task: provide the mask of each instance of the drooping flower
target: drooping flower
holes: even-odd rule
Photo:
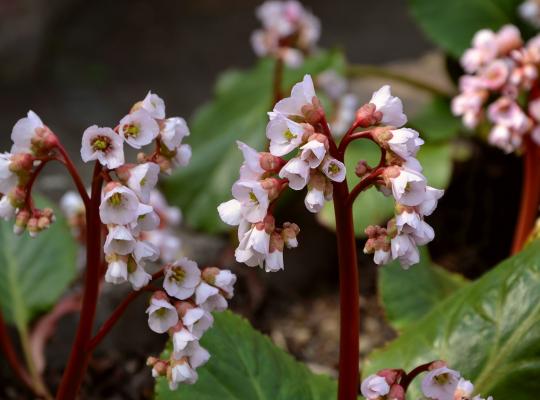
[[[450,369],[446,367],[440,367],[427,372],[421,383],[422,393],[429,398],[443,400],[453,400],[454,394],[459,382],[460,376],[459,372]]]
[[[31,153],[31,145],[32,139],[36,134],[36,130],[40,128],[45,128],[44,124],[37,114],[30,110],[26,115],[28,116],[17,121],[12,130],[11,137],[13,144],[11,151],[12,154],[20,153],[22,152],[27,153]]]
[[[137,220],[141,207],[136,194],[130,189],[124,186],[118,184],[112,186],[109,191],[105,186],[105,194],[103,198],[99,209],[101,221],[105,224],[110,224],[127,225]]]
[[[136,193],[140,200],[144,203],[148,203],[150,199],[150,195],[157,183],[160,170],[159,166],[157,164],[150,162],[146,162],[148,163],[140,164],[130,169],[129,173],[129,177],[127,181],[127,186]]]
[[[175,307],[168,302],[164,293],[162,292],[156,292],[151,298],[149,306],[146,311],[148,315],[148,323],[151,330],[157,333],[164,333],[178,323],[179,317]]]
[[[362,381],[361,388],[361,392],[364,397],[368,400],[377,400],[382,398],[389,393],[390,387],[387,382],[385,378],[377,375],[371,375]]]
[[[189,136],[190,132],[185,120],[179,117],[172,117],[165,120],[162,128],[160,132],[160,136],[161,140],[166,147],[170,150],[178,148],[182,143],[183,137]]]
[[[170,296],[183,300],[188,298],[195,293],[195,289],[200,282],[201,278],[201,273],[196,263],[184,257],[174,263],[167,266],[165,272],[165,276],[163,286],[166,291]]]
[[[373,94],[370,102],[376,106],[376,110],[382,113],[382,118],[381,122],[386,125],[392,126],[398,128],[406,124],[407,122],[407,118],[403,111],[403,106],[401,100],[397,97],[391,95],[391,89],[389,85],[385,85],[375,92]]]
[[[165,104],[162,98],[156,94],[149,91],[144,99],[141,104],[142,109],[148,112],[152,118],[159,119],[165,119]]]

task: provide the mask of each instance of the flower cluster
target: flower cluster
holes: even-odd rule
[[[452,110],[455,115],[462,116],[463,122],[468,128],[474,128],[486,120],[490,125],[489,142],[509,153],[522,148],[525,136],[529,135],[536,143],[540,143],[540,99],[535,95],[540,63],[540,35],[530,39],[524,46],[519,30],[511,25],[506,25],[497,32],[485,29],[477,32],[472,41],[473,46],[462,55],[461,63],[467,74],[459,78],[460,94],[452,100]]]
[[[519,6],[518,11],[520,16],[526,21],[536,28],[540,28],[540,2],[537,0],[526,0]]]
[[[312,51],[320,35],[320,21],[313,14],[308,11],[296,0],[288,0],[284,1],[267,1],[258,8],[256,14],[262,23],[263,28],[252,33],[251,41],[255,52],[258,56],[271,56],[282,60],[288,65],[293,67],[298,66],[302,63],[305,55]]]
[[[198,343],[202,336],[213,324],[214,319],[211,312],[218,311],[224,311],[228,306],[227,300],[233,297],[236,276],[228,270],[220,270],[214,267],[207,267],[201,271],[195,262],[185,257],[165,266],[163,287],[166,291],[155,291],[150,300],[150,304],[147,310],[149,328],[159,334],[168,333],[172,343],[172,351],[167,359],[163,359],[152,357],[148,358],[148,365],[152,367],[153,377],[166,376],[171,390],[176,389],[180,383],[194,384],[198,377],[196,369],[208,361],[210,354]]]
[[[421,383],[421,390],[426,399],[434,400],[494,400],[491,396],[485,399],[477,395],[473,397],[474,391],[474,385],[469,381],[461,377],[459,372],[448,368],[445,362],[441,361],[435,361],[427,367],[426,374]],[[404,400],[408,383],[403,386],[403,384],[407,379],[406,375],[403,370],[386,369],[378,372],[377,374],[368,376],[361,384],[361,393],[368,400]]]
[[[11,135],[13,143],[10,153],[0,153],[0,217],[6,220],[15,219],[14,232],[21,235],[26,229],[32,237],[39,232],[48,228],[54,220],[54,214],[51,208],[39,209],[34,207],[31,192],[33,183],[37,175],[46,162],[55,156],[58,143],[57,137],[52,132],[33,111],[29,111],[26,117],[21,119],[14,125]]]
[[[395,203],[395,217],[388,222],[386,228],[378,226],[369,226],[365,231],[368,237],[364,250],[366,254],[374,254],[375,264],[384,264],[397,259],[404,268],[419,262],[419,254],[417,246],[426,244],[434,239],[434,231],[424,220],[424,216],[428,216],[435,210],[438,200],[445,192],[428,186],[420,164],[415,156],[423,142],[416,131],[403,127],[407,121],[400,99],[391,95],[390,86],[385,86],[374,93],[369,103],[359,110],[358,116],[374,120],[370,122],[380,124],[372,130],[372,138],[383,149],[385,156],[385,164],[374,185],[386,196],[393,196]],[[356,172],[360,176],[371,174],[372,170],[360,162]]]
[[[330,156],[328,137],[321,133],[320,121],[324,114],[317,99],[311,77],[307,74],[302,81],[293,87],[291,96],[279,101],[269,114],[270,120],[267,126],[266,135],[270,142],[269,148],[270,152],[258,152],[240,141],[239,146],[244,156],[244,162],[240,169],[240,179],[234,183],[232,190],[234,199],[220,205],[218,209],[221,219],[229,225],[238,226],[239,245],[235,253],[237,261],[248,265],[264,267],[268,272],[283,269],[283,251],[285,245],[290,248],[298,245],[296,237],[299,232],[297,224],[286,223],[280,228],[276,228],[272,210],[273,204],[287,186],[294,190],[301,190],[307,187],[305,203],[307,209],[315,213],[321,210],[325,202],[331,200],[333,191],[332,182],[342,182],[345,178],[345,167],[343,163]],[[295,151],[295,155],[287,161],[283,157]]]
[[[145,271],[144,266],[147,261],[156,261],[160,255],[160,248],[170,248],[165,256],[168,262],[176,256],[174,247],[180,243],[155,233],[158,227],[166,225],[166,221],[178,222],[179,216],[177,211],[170,211],[163,199],[154,190],[161,172],[170,173],[172,166],[182,166],[187,164],[191,155],[191,148],[182,142],[189,132],[185,121],[180,117],[165,118],[165,105],[163,99],[150,91],[143,101],[137,102],[114,130],[106,127],[91,126],[83,133],[81,155],[85,162],[96,160],[106,168],[104,172],[107,182],[103,189],[101,204],[99,210],[101,222],[107,226],[108,233],[104,245],[104,250],[108,265],[105,281],[118,285],[129,280],[134,290],[138,290],[147,284],[152,276]],[[138,164],[125,163],[124,152],[124,143],[138,150],[155,142],[155,149],[150,153],[140,152],[137,157]]]

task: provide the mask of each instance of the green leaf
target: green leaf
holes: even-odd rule
[[[423,247],[421,251],[421,258],[420,263],[405,271],[396,261],[379,269],[379,294],[387,319],[396,330],[403,331],[409,326],[414,328],[414,324],[435,306],[458,289],[464,286],[468,282],[462,276],[448,271],[434,264],[431,260],[427,248]]]
[[[48,310],[57,300],[67,287],[75,275],[77,246],[63,218],[58,212],[57,219],[49,229],[39,234],[36,238],[32,238],[26,233],[17,237],[13,232],[13,222],[0,221],[0,303],[7,321],[21,327],[26,326],[36,314]]]
[[[358,236],[363,235],[364,230],[368,225],[385,223],[393,214],[394,199],[385,197],[374,188],[370,188],[358,196],[353,208],[355,231]],[[428,180],[429,185],[438,188],[445,188],[448,184],[451,174],[452,163],[451,144],[446,142],[432,144],[428,143],[423,145],[417,155],[424,169],[424,173]],[[345,163],[347,168],[347,178],[351,189],[359,180],[354,171],[358,160],[366,160],[370,166],[374,166],[378,164],[380,156],[380,149],[373,143],[366,140],[351,143],[347,150]],[[335,229],[335,221],[333,203],[329,201],[318,216],[320,222],[331,229]]]
[[[517,15],[517,8],[524,0],[409,0],[410,8],[412,14],[426,34],[436,43],[455,57],[459,57],[470,45],[473,35],[482,28],[497,29],[506,24],[515,24],[519,22]]]
[[[438,359],[446,360],[451,368],[459,370],[462,375],[474,383],[478,392],[498,399],[529,400],[537,397],[540,392],[540,299],[540,241],[533,242],[522,252],[500,264],[478,280],[457,291],[435,307],[432,311],[385,348],[374,352],[365,368],[364,376],[384,368],[403,368],[408,370],[423,363]],[[420,398],[417,381],[410,394],[409,398]],[[410,296],[417,295],[413,291]]]
[[[267,337],[254,330],[246,320],[228,311],[223,313],[215,314],[215,323],[213,328],[206,332],[201,341],[201,345],[211,353],[210,362],[198,369],[199,379],[195,385],[181,385],[177,391],[169,391],[166,379],[161,377],[156,386],[156,400],[188,399],[193,400],[293,400],[329,400],[335,398],[337,391],[336,382],[326,376],[312,374],[306,366],[296,361],[288,354],[274,345]]]
[[[182,208],[189,224],[193,227],[215,233],[229,228],[219,220],[216,208],[221,202],[231,199],[231,185],[238,177],[238,171],[242,161],[241,154],[236,145],[238,139],[257,149],[264,150],[266,142],[265,129],[268,120],[267,112],[271,110],[273,64],[272,60],[261,60],[254,69],[245,71],[233,71],[225,73],[218,81],[214,100],[199,110],[189,125],[192,133],[188,140],[193,149],[193,156],[190,165],[180,170],[165,183],[165,191],[170,201]],[[330,68],[340,71],[344,69],[344,59],[340,52],[320,52],[316,57],[308,58],[300,69],[286,69],[284,76],[284,87],[286,91],[295,83],[301,80],[305,73],[316,74]]]
[[[461,120],[452,115],[449,100],[441,97],[435,97],[421,112],[409,121],[408,126],[422,133],[423,138],[430,143],[445,140],[449,140],[455,137],[460,133],[462,127]]]

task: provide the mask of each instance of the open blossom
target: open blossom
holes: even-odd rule
[[[144,146],[149,144],[159,135],[159,127],[157,123],[145,109],[140,109],[127,115],[119,121],[119,132],[127,143],[134,148],[139,149]]]
[[[133,252],[136,244],[136,241],[131,232],[127,227],[120,225],[111,226],[105,242],[104,249],[106,254],[112,254],[127,255]]]
[[[275,119],[279,114],[288,117],[298,116],[303,118],[304,114],[302,109],[306,106],[313,105],[313,102],[316,97],[313,81],[310,75],[305,75],[302,81],[294,85],[291,92],[291,96],[278,101],[274,107],[273,112],[269,112],[270,119]]]
[[[206,311],[211,312],[216,310],[219,311],[223,311],[227,308],[228,304],[226,300],[220,292],[218,288],[214,286],[210,285],[205,282],[201,282],[197,287],[195,293],[195,300],[196,304]]]
[[[364,397],[368,400],[377,400],[388,394],[390,390],[390,387],[385,378],[381,376],[375,375],[371,375],[362,381],[361,388],[361,392]]]
[[[196,263],[186,258],[182,258],[174,263],[167,266],[165,272],[164,287],[168,295],[182,300],[186,299],[193,295],[198,284],[199,284],[201,275],[200,271]]]
[[[128,277],[127,257],[114,257],[113,259],[108,261],[108,266],[105,277],[106,282],[114,284],[119,284],[123,283],[127,281]]]
[[[403,111],[403,107],[401,99],[391,95],[391,90],[390,86],[386,85],[374,93],[369,103],[376,105],[376,110],[382,113],[382,118],[381,122],[386,125],[397,127],[400,127],[406,124],[407,118]]]
[[[121,185],[117,185],[106,192],[103,198],[99,209],[101,221],[106,224],[114,224],[125,225],[134,222],[137,218],[141,209],[139,201],[135,193],[130,189]]]
[[[141,104],[142,109],[149,113],[152,118],[159,119],[165,119],[165,104],[162,98],[156,94],[149,91],[146,96],[143,100]]]
[[[213,318],[211,314],[202,308],[198,307],[193,307],[188,309],[185,313],[182,318],[182,322],[186,328],[196,337],[194,338],[200,339],[205,332],[213,325]]]
[[[390,150],[399,156],[404,159],[411,157],[415,157],[420,147],[424,142],[419,136],[418,132],[408,128],[400,128],[402,129],[391,130],[392,138],[387,141]]]
[[[45,127],[42,121],[37,114],[30,110],[25,118],[20,119],[14,126],[12,130],[11,137],[13,144],[10,152],[14,154],[23,152],[30,153],[32,145],[32,139],[36,134],[37,129]]]
[[[160,137],[163,143],[167,148],[171,150],[179,147],[182,143],[183,139],[187,136],[189,136],[190,132],[185,120],[179,117],[165,119],[163,127],[160,132]]]
[[[156,292],[152,297],[149,306],[146,311],[148,315],[148,322],[150,329],[157,333],[163,333],[178,323],[179,318],[175,307],[168,302],[164,297],[162,292]]]
[[[101,128],[95,125],[86,129],[83,134],[81,152],[81,156],[84,162],[95,160],[97,160],[103,165],[110,169],[116,168],[120,166],[124,163],[123,139],[110,128]]]
[[[441,400],[453,400],[454,394],[459,382],[460,378],[459,372],[450,369],[446,367],[440,367],[427,372],[421,383],[422,392],[426,397]]]
[[[247,221],[255,223],[262,220],[266,214],[269,204],[268,192],[263,188],[260,182],[256,181],[237,181],[233,186],[232,191],[233,197],[241,203],[241,211],[242,215]]]
[[[11,169],[11,162],[12,155],[9,153],[0,153],[0,193],[6,194],[17,185],[18,179],[15,173]]]
[[[296,157],[288,161],[286,165],[282,168],[279,174],[280,177],[288,179],[288,184],[291,189],[295,190],[299,190],[303,189],[306,185],[308,181],[310,172],[310,167],[308,163],[300,158]]]
[[[140,164],[130,169],[129,173],[129,177],[127,181],[127,186],[136,193],[140,200],[145,203],[149,202],[151,191],[153,190],[157,183],[160,170],[159,166],[154,163],[148,162],[143,164]]]
[[[266,129],[266,135],[270,142],[270,152],[276,156],[283,156],[298,148],[303,142],[303,138],[309,131],[307,126],[293,121],[281,114],[276,114],[269,122]]]
[[[426,178],[421,174],[412,170],[400,169],[398,172],[397,176],[388,178],[391,184],[392,191],[393,195],[397,202],[409,206],[415,206],[420,204],[424,200],[426,191],[427,183]]]

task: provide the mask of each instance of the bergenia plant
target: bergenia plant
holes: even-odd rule
[[[434,231],[423,219],[434,211],[443,191],[429,186],[416,155],[423,143],[418,132],[406,127],[407,119],[400,99],[392,95],[390,87],[385,86],[375,92],[370,100],[356,111],[354,121],[340,141],[336,140],[314,88],[312,78],[307,74],[302,81],[294,85],[290,96],[278,101],[269,115],[266,131],[268,151],[260,152],[239,141],[238,146],[244,157],[238,179],[232,187],[233,199],[221,204],[218,209],[221,219],[227,224],[238,227],[238,246],[235,252],[236,260],[249,266],[264,268],[268,273],[284,269],[283,249],[298,247],[300,228],[294,222],[277,222],[274,212],[276,203],[287,188],[297,191],[306,189],[305,206],[312,213],[320,212],[325,202],[333,201],[336,219],[340,277],[341,330],[338,399],[357,399],[359,378],[359,294],[357,260],[352,208],[359,195],[370,187],[376,187],[383,195],[392,197],[395,202],[395,216],[384,226],[370,226],[365,230],[368,237],[364,252],[373,255],[375,263],[382,265],[397,259],[405,269],[419,262],[418,246],[428,244],[434,237]],[[431,399],[448,399],[460,390],[458,373],[447,368],[443,362],[439,361],[420,366],[407,374],[401,370],[385,370],[366,379],[362,385],[362,394],[369,399],[404,399],[409,382],[421,372],[429,371],[423,383],[424,394]],[[344,162],[348,146],[354,141],[362,139],[371,141],[379,146],[381,155],[378,165],[371,166],[359,159],[355,172],[358,182],[349,190]]]
[[[32,192],[35,181],[49,162],[58,161],[64,165],[76,184],[77,192],[67,192],[61,200],[61,206],[75,235],[86,247],[86,265],[80,318],[70,355],[56,395],[56,399],[75,399],[82,382],[90,356],[133,300],[141,293],[151,293],[147,310],[149,328],[156,333],[169,335],[173,350],[166,359],[150,356],[148,363],[155,377],[165,376],[172,390],[182,383],[194,383],[197,379],[197,368],[207,361],[211,355],[199,345],[199,340],[213,324],[212,312],[225,310],[234,292],[235,275],[229,271],[211,267],[199,268],[196,262],[179,255],[180,243],[170,229],[181,221],[179,210],[169,206],[156,187],[161,173],[168,174],[176,167],[187,165],[191,155],[191,147],[182,141],[190,133],[185,121],[178,117],[166,118],[164,100],[150,91],[143,100],[136,103],[115,128],[91,126],[82,135],[81,155],[83,162],[94,162],[94,170],[90,187],[88,191],[71,159],[54,132],[32,111],[16,123],[12,132],[13,145],[10,153],[2,153],[0,168],[0,217],[14,221],[14,233],[35,236],[50,226],[55,219],[51,208],[38,209],[34,203]],[[95,333],[93,327],[102,280],[115,285],[129,283],[133,290]],[[18,360],[8,336],[1,334],[1,340],[12,368],[42,398],[52,398],[35,368],[26,368]],[[125,146],[139,150],[133,163],[126,162]],[[162,289],[156,285],[159,278],[163,278]]]

